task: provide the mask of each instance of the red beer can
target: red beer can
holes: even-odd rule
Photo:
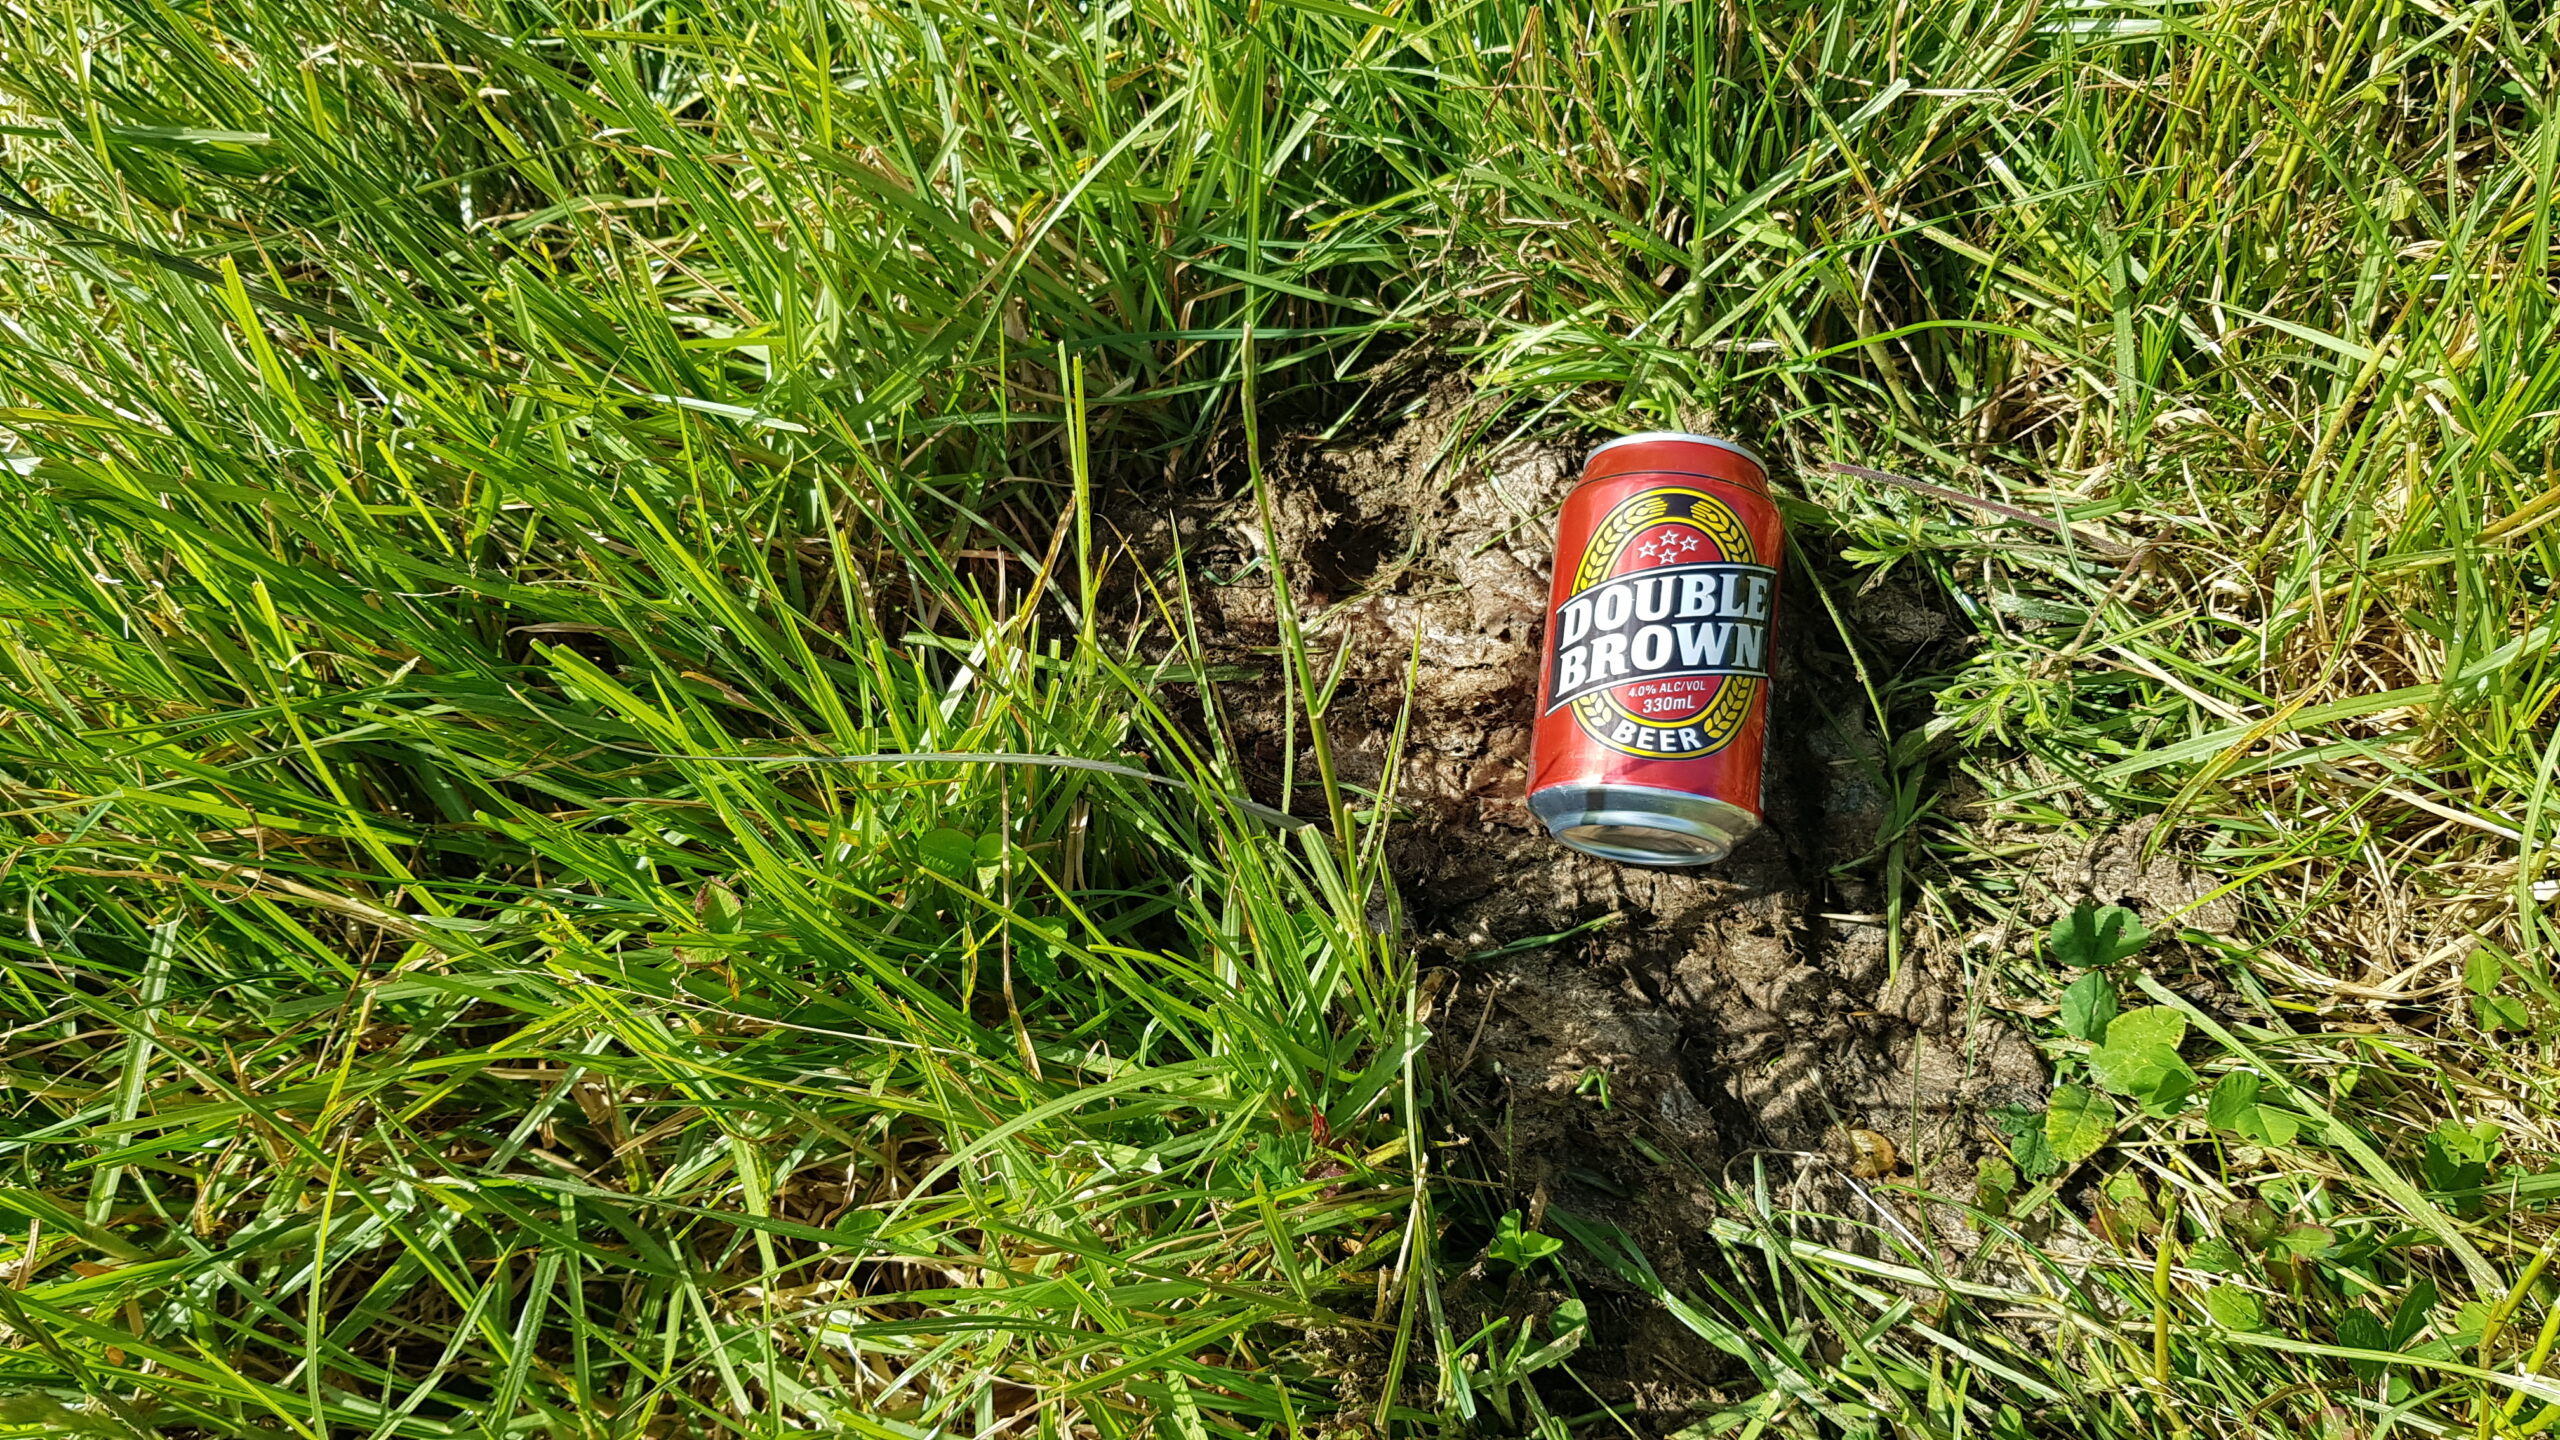
[[[1562,844],[1596,856],[1629,863],[1672,866],[1716,862],[1761,823],[1767,696],[1783,536],[1760,457],[1731,440],[1679,433],[1644,433],[1614,439],[1595,450],[1560,515],[1528,796],[1530,807]]]

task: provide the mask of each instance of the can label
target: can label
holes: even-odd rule
[[[1530,789],[1561,783],[1625,783],[1708,795],[1757,813],[1772,629],[1778,599],[1780,528],[1758,467],[1740,453],[1685,438],[1614,444],[1597,455],[1561,514]]]
[[[1767,672],[1768,625],[1775,597],[1776,571],[1762,562],[1742,521],[1722,499],[1693,487],[1667,486],[1639,490],[1609,510],[1586,547],[1552,621],[1546,710],[1570,707],[1576,723],[1595,742],[1622,753],[1668,759],[1707,756],[1733,742]]]

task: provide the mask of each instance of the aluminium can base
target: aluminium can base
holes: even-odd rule
[[[1729,802],[1682,792],[1643,786],[1560,784],[1531,793],[1528,804],[1558,842],[1570,848],[1615,862],[1662,867],[1695,866],[1719,861],[1761,824],[1754,814]]]

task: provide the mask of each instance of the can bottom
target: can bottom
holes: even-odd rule
[[[1623,863],[1672,867],[1718,862],[1761,824],[1757,816],[1729,802],[1683,792],[1643,786],[1568,784],[1547,787],[1531,794],[1528,804],[1558,842],[1581,852]]]

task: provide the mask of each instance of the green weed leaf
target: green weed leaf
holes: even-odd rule
[[[2192,1267],[2212,1274],[2233,1275],[2245,1273],[2248,1267],[2247,1259],[2240,1251],[2227,1242],[2219,1239],[2207,1238],[2194,1244],[2188,1253],[2187,1262]]]
[[[2467,1126],[2456,1120],[2446,1120],[2427,1136],[2422,1147],[2421,1167],[2429,1188],[2441,1191],[2469,1189],[2486,1184],[2490,1164],[2500,1147],[2503,1138],[2497,1126],[2484,1122]]]
[[[707,883],[699,893],[696,902],[697,913],[701,916],[705,930],[713,934],[735,934],[743,927],[744,905],[736,893],[726,885],[716,881]]]
[[[2396,1350],[2403,1348],[2428,1324],[2431,1312],[2440,1297],[2437,1287],[2424,1277],[2418,1277],[2396,1309],[2389,1327],[2389,1348]]]
[[[2247,1135],[2248,1118],[2255,1114],[2261,1082],[2256,1075],[2244,1072],[2228,1074],[2215,1084],[2208,1101],[2207,1120],[2214,1128]]]
[[[2134,1100],[2148,1112],[2158,1115],[2172,1114],[2196,1089],[2199,1082],[2195,1072],[2169,1047],[2158,1045],[2123,1047],[2107,1044],[2091,1054],[2091,1068],[2108,1091]]]
[[[2199,1078],[2176,1053],[2186,1028],[2182,1015],[2164,1007],[2145,1007],[2119,1014],[2108,1025],[2102,1042],[2090,1057],[2091,1069],[2101,1084],[2111,1092],[2134,1099],[2152,1114],[2169,1115],[2199,1086]]]
[[[2116,1016],[2101,1036],[2102,1043],[2111,1046],[2135,1047],[2158,1045],[2175,1050],[2183,1043],[2187,1028],[2185,1018],[2178,1011],[2165,1007],[2141,1007]]]
[[[2465,1302],[2458,1307],[2452,1337],[2461,1348],[2477,1344],[2482,1335],[2495,1308],[2491,1301],[2476,1298]]]
[[[2486,950],[2475,950],[2465,961],[2463,969],[2465,988],[2475,995],[2484,996],[2493,994],[2498,988],[2505,975],[2505,966],[2497,956]]]
[[[2123,1242],[2133,1237],[2158,1233],[2162,1220],[2152,1205],[2152,1197],[2139,1171],[2125,1168],[2108,1177],[2101,1189],[2101,1198],[2094,1217],[2102,1231]]]
[[[1562,1240],[1526,1228],[1519,1211],[1505,1214],[1499,1223],[1496,1237],[1488,1251],[1489,1259],[1516,1268],[1523,1268],[1555,1254],[1563,1248]]]
[[[2529,1032],[2532,1028],[2531,1013],[2522,999],[2500,996],[2479,996],[2474,998],[2475,1023],[2483,1030],[2494,1032],[2499,1031]]]
[[[2502,1030],[2529,1032],[2532,1027],[2531,1011],[2522,999],[2498,994],[2507,973],[2507,965],[2498,955],[2486,950],[2475,951],[2464,963],[2464,983],[2472,998],[2475,1022],[2485,1031],[2496,1032]]]
[[[2076,1164],[2100,1150],[2113,1131],[2116,1115],[2113,1105],[2104,1097],[2084,1087],[2065,1085],[2055,1090],[2045,1123],[2045,1136],[2055,1157],[2065,1164]]]
[[[2078,1039],[2095,1043],[2103,1038],[2119,1010],[2119,992],[2103,974],[2092,972],[2081,977],[2062,992],[2060,1020],[2065,1032]]]
[[[2389,1352],[2397,1348],[2391,1341],[2383,1323],[2368,1313],[2358,1310],[2348,1312],[2337,1320],[2335,1330],[2337,1344],[2345,1348]],[[2347,1362],[2359,1379],[2369,1383],[2379,1377],[2385,1367],[2381,1361],[2354,1359]]]
[[[937,827],[926,832],[918,841],[919,855],[923,862],[936,872],[956,881],[966,881],[972,878],[976,862],[978,837],[952,827]]]
[[[2020,1185],[2020,1172],[2010,1161],[1994,1156],[1984,1156],[1977,1163],[1975,1202],[1977,1208],[1992,1216],[2005,1216]]]
[[[2206,1308],[2218,1325],[2230,1330],[2252,1332],[2263,1328],[2265,1321],[2264,1305],[2259,1296],[2252,1291],[2233,1285],[2215,1285],[2204,1296]]]
[[[2282,1227],[2274,1237],[2276,1249],[2306,1260],[2324,1255],[2334,1248],[2337,1237],[2335,1231],[2326,1226],[2308,1223],[2297,1223]]]
[[[2172,1111],[2196,1088],[2198,1077],[2174,1052],[2166,1047],[2153,1045],[2128,1048],[2102,1047],[2092,1055],[2092,1068],[2102,1084],[2111,1092],[2137,1101],[2147,1110],[2164,1115]]]
[[[2084,902],[2055,923],[2049,936],[2050,949],[2057,960],[2076,969],[2097,969],[2112,965],[2140,951],[2153,937],[2135,914],[2125,907]]]
[[[2225,1229],[2251,1250],[2264,1251],[2271,1245],[2281,1220],[2263,1200],[2252,1198],[2228,1206],[2221,1216]]]
[[[1993,1108],[1990,1115],[1993,1124],[2007,1138],[2011,1157],[2021,1175],[2028,1180],[2041,1180],[2059,1172],[2061,1165],[2050,1144],[2046,1132],[2047,1112],[2020,1105],[2006,1105]]]
[[[2225,1076],[2215,1084],[2208,1101],[2207,1118],[2211,1126],[2257,1144],[2277,1146],[2289,1145],[2298,1133],[2300,1120],[2291,1112],[2266,1107],[2258,1103],[2263,1081],[2256,1074],[2237,1072]]]

